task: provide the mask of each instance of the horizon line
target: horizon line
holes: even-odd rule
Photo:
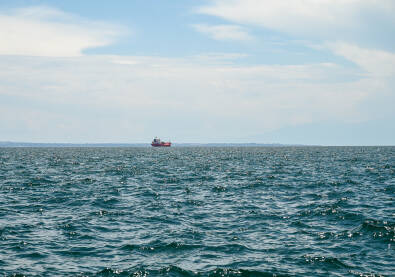
[[[289,143],[278,143],[256,142],[172,142],[172,146],[240,146],[270,146],[279,147],[283,146],[294,147],[394,147],[395,145],[379,145],[381,144],[373,145],[360,145],[338,144],[311,144]],[[150,142],[37,142],[15,141],[0,141],[0,147],[30,147],[39,146],[43,147],[48,146],[60,147],[77,146],[81,146],[85,147],[89,146],[96,147],[111,147],[144,146],[150,146]]]

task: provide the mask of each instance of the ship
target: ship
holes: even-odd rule
[[[156,147],[169,147],[171,146],[171,142],[164,142],[160,140],[160,138],[155,137],[152,142],[151,145],[151,146]]]

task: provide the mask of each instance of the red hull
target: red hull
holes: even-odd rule
[[[151,145],[154,147],[169,147],[171,146],[171,142],[162,142],[160,143],[152,143]]]

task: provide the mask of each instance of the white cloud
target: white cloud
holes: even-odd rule
[[[201,33],[205,34],[216,40],[237,40],[244,41],[251,40],[252,38],[249,34],[243,27],[236,25],[216,25],[198,24],[194,24],[196,25],[192,25],[194,29]]]
[[[336,54],[342,56],[358,65],[367,72],[369,77],[374,77],[378,78],[383,77],[388,77],[392,76],[395,77],[395,54],[390,52],[379,50],[362,48],[358,46],[342,42],[335,43],[328,43],[327,46]]]
[[[144,141],[159,133],[172,138],[182,137],[186,141],[197,141],[235,138],[235,129],[245,137],[283,127],[325,120],[358,121],[369,115],[358,108],[377,93],[377,84],[360,79],[350,82],[339,81],[338,75],[351,75],[357,77],[354,72],[335,64],[289,65],[238,66],[220,62],[214,64],[213,60],[175,59],[150,57],[86,56],[74,58],[26,57],[10,57],[2,56],[0,66],[0,90],[2,117],[13,120],[0,120],[0,128],[7,131],[16,128],[28,138],[33,138],[46,133],[46,140],[61,141],[68,134],[73,141]],[[14,137],[0,137],[1,140],[17,139]],[[22,115],[13,115],[18,111],[24,111]]]
[[[305,46],[321,50],[328,50],[354,63],[362,70],[357,78],[364,78],[371,83],[377,84],[382,90],[391,91],[391,86],[388,79],[395,76],[395,53],[378,49],[388,49],[389,41],[394,43],[395,17],[395,1],[391,0],[284,0],[280,1],[262,0],[212,0],[209,4],[198,9],[199,13],[220,17],[231,22],[241,24],[266,28],[291,35],[304,42]],[[339,80],[343,78],[338,76]]]
[[[223,18],[232,22],[255,25],[294,35],[301,36],[325,39],[346,39],[351,37],[360,36],[368,37],[377,35],[377,27],[389,27],[390,31],[395,25],[395,18],[393,15],[395,11],[395,1],[391,0],[284,0],[280,1],[264,0],[215,0],[206,6],[198,8],[198,12]],[[389,36],[384,33],[383,36]]]
[[[89,21],[63,12],[58,10],[46,7],[31,7],[29,8],[19,9],[6,13],[0,13],[0,55],[15,55],[65,57],[78,56],[82,55],[82,51],[88,48],[103,46],[110,44],[114,39],[124,31],[122,27],[100,22]]]

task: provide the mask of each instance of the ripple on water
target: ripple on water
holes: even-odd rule
[[[393,275],[395,228],[394,221],[395,147],[300,147],[258,148],[216,147],[176,148],[166,149],[132,148],[0,148],[0,275],[61,276],[327,276],[332,274],[338,276],[389,276]]]
[[[274,273],[258,271],[242,269],[217,268],[210,271],[204,272],[198,272],[190,270],[186,270],[180,267],[172,265],[154,270],[150,269],[138,268],[130,270],[123,270],[111,268],[106,268],[96,273],[81,273],[76,276],[131,276],[135,277],[158,276],[189,276],[193,277],[197,276],[218,277],[251,277],[255,276],[260,277],[275,277],[289,276],[284,274]]]

